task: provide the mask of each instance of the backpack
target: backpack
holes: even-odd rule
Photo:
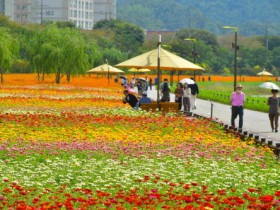
[[[166,83],[163,84],[162,92],[164,93],[169,92],[168,84]]]

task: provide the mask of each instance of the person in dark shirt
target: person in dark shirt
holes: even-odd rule
[[[162,102],[169,102],[170,100],[170,89],[169,85],[168,80],[169,79],[165,78],[163,83],[162,84],[160,89],[161,89],[162,96],[161,101]]]
[[[277,89],[273,89],[271,90],[272,96],[268,98],[267,103],[269,106],[269,118],[271,127],[273,132],[275,131],[277,134],[278,130],[278,125],[279,113],[280,99],[278,96],[277,98],[278,91]]]
[[[136,84],[138,92],[138,95],[142,95],[143,88],[142,90],[142,84],[141,80],[137,78],[136,80]]]
[[[124,90],[123,92],[125,96],[123,99],[123,103],[128,103],[132,108],[137,109],[138,101],[137,97],[134,95],[128,92],[128,90]]]
[[[180,111],[182,107],[182,103],[183,89],[183,85],[182,83],[178,83],[174,93],[175,95],[175,102],[178,103],[178,110]]]

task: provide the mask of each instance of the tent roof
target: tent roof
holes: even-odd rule
[[[103,64],[103,65],[98,66],[86,72],[91,73],[103,73],[105,74],[109,72],[109,73],[114,74],[123,73],[125,72],[119,69],[114,67],[107,64]]]
[[[203,68],[199,66],[194,64],[189,61],[178,56],[168,51],[161,48],[160,47],[160,52],[157,48],[153,50],[140,55],[123,62],[116,65],[117,67],[138,68],[157,69],[158,67],[158,52],[159,52],[160,58],[160,69],[163,70],[204,70]]]

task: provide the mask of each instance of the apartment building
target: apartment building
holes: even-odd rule
[[[94,24],[100,20],[109,19],[116,19],[116,0],[0,0],[0,12],[10,17],[10,19],[21,23],[37,23],[39,24],[46,21],[73,21],[78,28],[86,29],[91,30]]]
[[[0,0],[0,14],[4,14],[4,10],[5,6],[4,4],[4,0]]]

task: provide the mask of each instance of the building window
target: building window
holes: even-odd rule
[[[54,11],[52,10],[48,10],[44,13],[47,13],[44,15],[49,16],[54,16]]]

